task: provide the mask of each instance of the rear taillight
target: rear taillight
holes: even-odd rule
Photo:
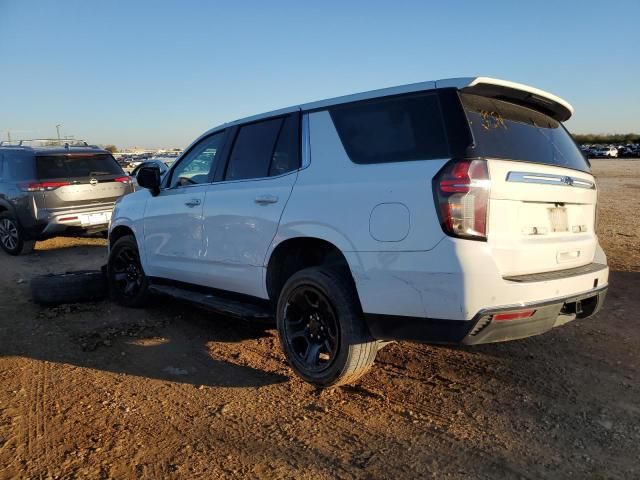
[[[114,181],[127,184],[131,183],[131,179],[129,176],[126,176],[122,177],[118,177],[113,180]]]
[[[71,185],[71,182],[34,182],[30,183],[25,183],[20,185],[20,189],[24,191],[30,192],[43,191],[49,191],[54,190],[60,187]]]
[[[487,220],[490,183],[486,160],[463,160],[448,163],[435,178],[433,186],[437,210],[442,228],[447,235],[457,237],[481,240],[486,240],[487,232]]]

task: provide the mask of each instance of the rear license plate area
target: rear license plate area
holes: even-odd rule
[[[564,207],[554,207],[548,209],[549,213],[550,227],[551,232],[569,232],[568,224],[568,220],[567,209]]]
[[[79,215],[80,223],[84,226],[100,225],[109,223],[111,212],[101,212],[97,213],[85,214]]]

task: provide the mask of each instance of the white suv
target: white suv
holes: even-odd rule
[[[137,179],[143,189],[118,200],[110,225],[108,277],[113,298],[127,306],[142,306],[150,293],[167,295],[208,309],[241,318],[275,318],[283,350],[294,371],[308,382],[324,387],[354,381],[371,366],[379,348],[388,340],[473,344],[508,340],[539,334],[568,321],[593,315],[602,304],[608,281],[608,267],[594,231],[597,191],[589,165],[561,123],[572,115],[572,106],[554,95],[524,85],[482,77],[432,81],[347,96],[288,108],[221,125],[197,139],[162,178],[157,168],[142,168]]]

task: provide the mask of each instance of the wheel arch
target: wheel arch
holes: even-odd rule
[[[125,225],[118,225],[112,229],[109,235],[109,248],[111,249],[118,240],[123,237],[129,235],[136,237],[134,231],[129,226]]]
[[[14,209],[11,203],[6,200],[7,199],[1,198],[0,199],[0,213],[7,212],[14,214]]]
[[[266,262],[265,279],[266,291],[269,299],[275,304],[286,281],[294,274],[302,269],[317,266],[325,266],[343,271],[349,281],[354,287],[357,294],[355,281],[347,259],[341,249],[332,242],[323,238],[306,236],[297,236],[281,241],[273,248]]]

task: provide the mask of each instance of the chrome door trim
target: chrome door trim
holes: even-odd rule
[[[511,182],[528,183],[552,185],[567,186],[588,189],[595,189],[595,182],[570,176],[564,175],[549,174],[530,172],[517,172],[513,171],[507,173],[506,181]]]

